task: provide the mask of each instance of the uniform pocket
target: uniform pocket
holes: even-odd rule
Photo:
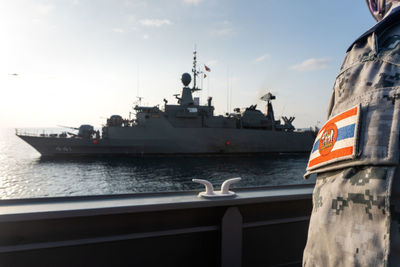
[[[374,165],[397,165],[399,158],[399,129],[400,123],[399,119],[400,105],[400,87],[395,87],[391,88],[386,88],[373,91],[370,95],[363,97],[363,104],[366,108],[362,111],[359,146],[359,161],[367,161]]]

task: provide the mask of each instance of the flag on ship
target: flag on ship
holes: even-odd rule
[[[210,72],[211,70],[208,66],[204,65],[206,71]]]

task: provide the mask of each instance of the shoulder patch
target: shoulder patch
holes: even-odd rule
[[[307,167],[307,172],[323,166],[339,161],[355,158],[357,150],[358,138],[358,131],[360,116],[360,110],[361,106],[358,105],[344,112],[339,114],[327,121],[318,133],[311,152]]]

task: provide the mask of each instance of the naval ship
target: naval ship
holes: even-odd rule
[[[183,85],[181,94],[176,94],[177,104],[169,104],[164,98],[164,107],[135,105],[135,118],[124,119],[119,115],[114,115],[107,119],[106,125],[102,126],[102,131],[95,131],[93,126],[85,124],[73,129],[78,131],[77,133],[65,132],[58,134],[44,134],[37,135],[16,131],[16,135],[32,146],[43,156],[86,156],[109,155],[166,155],[189,154],[242,154],[265,153],[307,153],[311,150],[315,135],[315,130],[296,130],[292,123],[295,118],[282,116],[282,121],[275,118],[271,101],[276,97],[269,92],[260,98],[266,102],[265,113],[258,109],[256,104],[242,110],[236,107],[233,112],[218,116],[214,115],[214,107],[212,103],[212,97],[208,97],[207,105],[200,105],[199,97],[193,97],[193,93],[200,90],[196,84],[196,77],[202,73],[197,67],[197,59],[195,50],[193,60],[193,86],[189,86],[192,81],[190,73],[184,73],[181,78]]]

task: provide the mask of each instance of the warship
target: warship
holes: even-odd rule
[[[202,73],[197,67],[197,56],[195,50],[193,59],[193,86],[189,88],[192,78],[189,73],[184,73],[181,78],[183,85],[181,94],[174,95],[177,100],[177,104],[169,104],[164,98],[164,107],[135,105],[134,110],[135,118],[124,119],[119,115],[114,115],[108,118],[101,131],[95,130],[93,126],[86,124],[74,129],[78,133],[64,132],[57,134],[29,134],[16,129],[16,135],[36,149],[43,156],[86,156],[109,155],[166,155],[189,154],[242,154],[265,153],[307,153],[311,150],[315,135],[314,130],[296,130],[292,123],[295,118],[282,116],[282,121],[275,119],[272,102],[276,97],[269,92],[260,98],[266,102],[265,114],[258,109],[256,104],[242,110],[236,107],[233,112],[218,116],[214,115],[214,108],[212,104],[212,97],[208,97],[206,105],[200,105],[199,97],[193,97],[193,93],[200,90],[196,84],[196,77]]]

